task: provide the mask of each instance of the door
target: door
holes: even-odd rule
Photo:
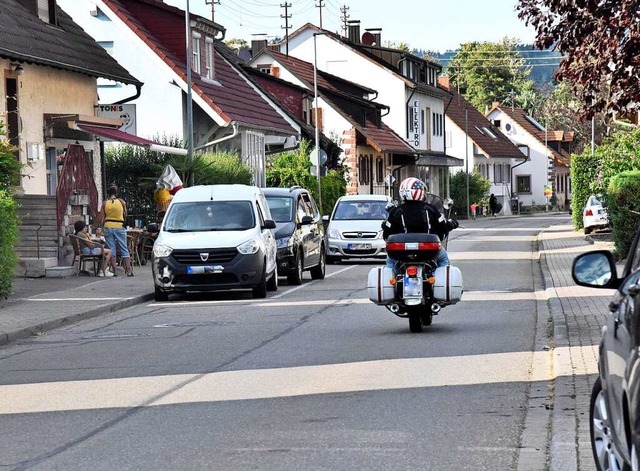
[[[305,242],[307,255],[310,266],[316,266],[320,260],[320,253],[323,236],[323,231],[320,229],[322,224],[320,213],[315,203],[308,193],[303,193],[301,196],[307,209],[307,214],[313,218],[313,222],[308,225],[307,239]]]

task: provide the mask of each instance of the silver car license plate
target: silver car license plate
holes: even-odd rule
[[[347,247],[348,250],[356,250],[354,251],[363,250],[371,250],[372,247],[370,243],[365,243],[361,244],[348,244]]]

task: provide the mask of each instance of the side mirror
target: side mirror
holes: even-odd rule
[[[328,215],[323,215],[322,217],[322,221],[325,222],[329,222],[330,216]]]
[[[448,210],[449,209],[453,206],[454,202],[451,198],[446,198],[443,203],[443,207]]]
[[[262,224],[262,229],[274,229],[276,228],[276,224],[275,221],[271,220],[267,219],[269,220],[265,220],[263,226]]]
[[[308,215],[306,215],[302,217],[301,221],[301,225],[308,225],[312,223],[313,221],[313,217]]]
[[[574,260],[572,270],[572,276],[577,285],[597,288],[617,288],[619,281],[616,270],[615,262],[612,255],[609,251],[601,250],[584,253],[578,256]]]

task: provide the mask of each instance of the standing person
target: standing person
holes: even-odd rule
[[[476,220],[476,217],[477,205],[475,202],[470,205],[470,207],[471,215],[473,220]]]
[[[398,206],[392,206],[389,210],[389,214],[386,220],[382,223],[383,235],[385,241],[390,234],[406,233],[425,233],[436,234],[442,241],[450,231],[458,227],[458,222],[452,219],[448,219],[435,207],[425,202],[427,187],[422,181],[411,176],[401,182],[399,192],[403,202]],[[436,260],[438,267],[449,265],[449,258],[445,249],[442,246]],[[388,256],[387,261],[387,267],[394,268],[396,262]]]
[[[134,276],[130,256],[127,245],[127,237],[124,224],[127,213],[127,207],[125,201],[121,198],[117,198],[118,190],[117,186],[113,185],[107,189],[108,198],[103,203],[100,212],[96,218],[96,224],[103,223],[105,238],[107,245],[114,255],[119,254],[123,261],[124,267],[127,276]],[[116,275],[115,256],[111,258],[114,275]]]
[[[104,248],[101,244],[93,241],[88,231],[88,227],[83,220],[79,220],[74,225],[75,233],[81,240],[80,249],[83,254],[99,255],[104,254],[104,260],[100,270],[97,274],[98,277],[112,277],[114,274],[106,270],[112,258],[112,252],[109,248]]]
[[[498,211],[497,206],[498,206],[497,199],[493,193],[490,196],[489,203],[490,213],[494,216],[496,216]]]

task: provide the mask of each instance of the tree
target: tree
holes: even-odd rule
[[[638,20],[638,0],[588,0],[580,2],[570,2],[562,0],[520,0],[517,10],[520,18],[537,30],[536,47],[543,49],[553,46],[563,54],[556,76],[557,80],[569,83],[580,101],[582,114],[589,118],[596,112],[625,112],[637,109],[640,98],[640,26]]]
[[[491,185],[492,184],[480,174],[476,172],[468,174],[463,170],[451,176],[450,183],[450,193],[451,197],[454,201],[454,207],[457,214],[462,215],[467,215],[466,208],[473,202],[477,203],[484,199]],[[469,197],[471,202],[467,203],[467,174],[469,177]]]
[[[530,71],[517,49],[518,44],[516,39],[504,38],[501,43],[485,42],[473,42],[462,44],[460,49],[446,67],[445,73],[451,77],[452,86],[458,86],[462,95],[481,111],[490,106],[493,101],[504,102],[519,107],[525,104],[534,102],[532,95],[535,91],[535,87],[532,81],[528,79]]]
[[[412,53],[412,49],[407,43],[403,42],[389,41],[385,41],[384,43],[384,47],[391,49],[395,49],[403,52]]]
[[[243,48],[247,48],[248,47],[248,43],[245,39],[233,38],[225,41],[225,45],[236,52]]]

